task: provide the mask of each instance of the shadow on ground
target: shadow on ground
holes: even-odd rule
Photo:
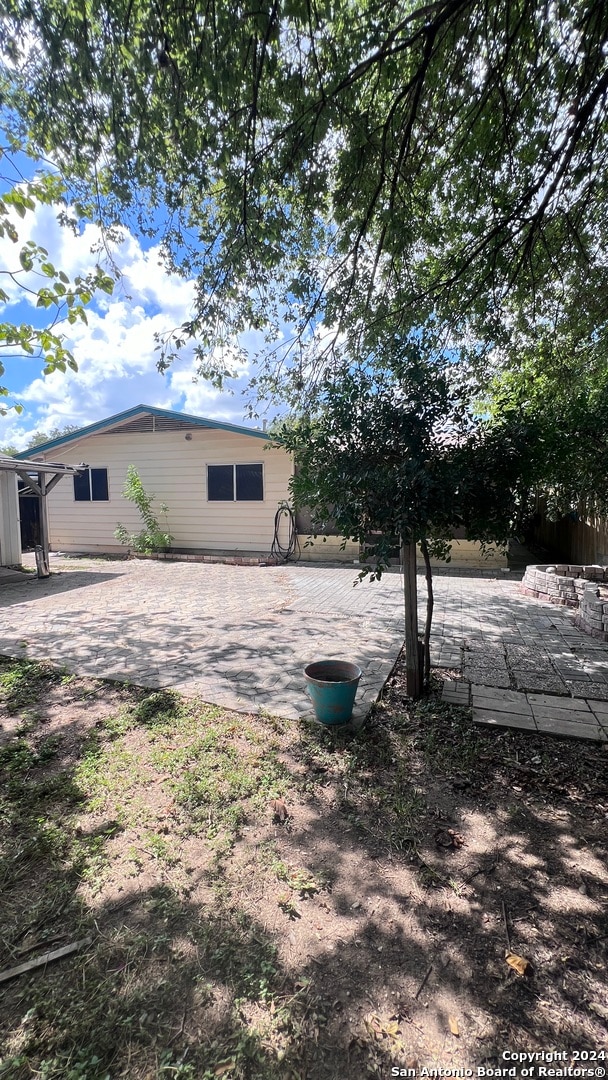
[[[58,595],[99,584],[114,579],[119,575],[106,572],[94,572],[73,570],[68,573],[53,573],[47,578],[38,578],[34,575],[24,574],[21,579],[5,582],[0,590],[0,609],[8,608],[16,604],[23,604],[51,594]]]
[[[70,679],[49,669],[3,664],[3,722],[12,729],[0,752],[2,829],[0,879],[3,890],[2,969],[74,940],[92,936],[81,952],[0,985],[3,1052],[0,1075],[20,1080],[35,1072],[48,1078],[161,1077],[343,1080],[346,1076],[390,1076],[392,1067],[504,1067],[503,1051],[599,1051],[606,1038],[607,895],[605,751],[509,732],[476,732],[466,712],[431,701],[414,710],[404,707],[399,669],[368,727],[355,738],[277,720],[237,716],[165,695]],[[507,945],[531,964],[529,977],[519,977],[505,959]]]

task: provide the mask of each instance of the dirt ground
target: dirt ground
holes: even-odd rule
[[[312,724],[228,713],[175,695],[73,678],[39,665],[5,662],[0,667],[0,883],[3,893],[0,940],[0,1077],[52,1080],[183,1077],[199,1080],[348,1080],[365,1076],[428,1075],[424,1070],[503,1070],[514,1066],[513,1054],[561,1054],[553,1068],[583,1067],[599,1078],[608,1056],[607,918],[608,754],[605,746],[473,726],[469,711],[441,704],[437,692],[416,707],[407,703],[399,664],[364,730],[353,736]],[[74,953],[1,982],[2,972],[73,942],[84,942]]]

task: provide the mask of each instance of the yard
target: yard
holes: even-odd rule
[[[328,1080],[391,1075],[391,1069],[507,1067],[504,1052],[562,1051],[575,1066],[575,1054],[606,1052],[608,921],[606,746],[472,726],[469,712],[432,698],[412,709],[404,702],[402,669],[398,666],[365,728],[355,737],[326,732],[311,722],[236,713],[180,696],[174,689],[143,689],[80,677],[42,663],[2,659],[0,670],[0,880],[2,891],[1,972],[75,942],[78,950],[0,983],[1,1076],[16,1080],[77,1080],[174,1078],[245,1080]]]

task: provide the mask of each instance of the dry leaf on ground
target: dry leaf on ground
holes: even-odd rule
[[[505,952],[505,958],[508,965],[520,976],[525,976],[530,977],[532,974],[532,966],[529,960],[514,953],[509,951]]]
[[[451,828],[443,828],[437,830],[435,834],[435,841],[438,846],[448,849],[457,849],[463,846],[465,842],[464,837]]]
[[[282,823],[288,819],[289,815],[285,802],[282,798],[279,798],[272,800],[271,805],[275,821]]]

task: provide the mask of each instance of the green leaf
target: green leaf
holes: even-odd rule
[[[33,266],[33,260],[30,253],[27,249],[22,249],[19,255],[19,259],[22,269],[26,271],[30,271]]]

